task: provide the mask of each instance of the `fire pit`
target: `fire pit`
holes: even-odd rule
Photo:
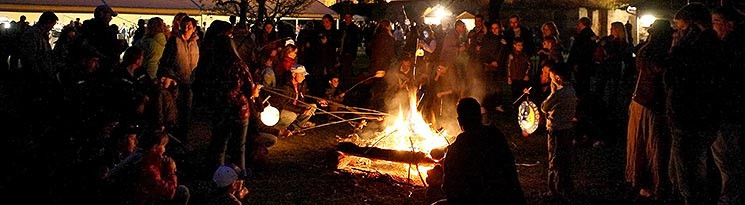
[[[397,115],[388,117],[383,123],[384,129],[366,136],[356,135],[346,139],[337,146],[341,157],[337,168],[344,170],[372,172],[379,172],[415,185],[426,185],[427,171],[433,168],[438,161],[428,154],[434,149],[446,147],[455,137],[447,134],[445,129],[433,129],[424,119],[421,113],[417,110],[415,93],[410,95],[406,109],[401,105]]]

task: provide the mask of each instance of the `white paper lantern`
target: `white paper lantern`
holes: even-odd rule
[[[273,126],[277,124],[280,118],[280,111],[276,108],[275,108],[270,105],[266,107],[265,107],[263,112],[260,113],[261,120],[265,125],[269,126]]]

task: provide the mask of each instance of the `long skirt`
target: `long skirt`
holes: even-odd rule
[[[627,134],[626,163],[625,179],[635,188],[639,188],[648,189],[657,196],[663,195],[668,184],[667,169],[670,151],[670,137],[664,125],[664,115],[656,112],[634,101],[632,101],[629,107],[629,117]]]

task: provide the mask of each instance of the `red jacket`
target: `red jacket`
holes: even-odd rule
[[[169,171],[169,173],[165,173],[161,172],[168,168],[163,167],[163,156],[148,153],[143,157],[142,171],[136,182],[135,200],[135,204],[156,204],[165,200],[169,200],[174,197],[177,187],[177,178],[174,170]]]
[[[279,62],[276,69],[275,76],[281,76],[286,72],[291,70],[292,66],[296,64],[295,59],[291,58],[287,56],[284,56]]]

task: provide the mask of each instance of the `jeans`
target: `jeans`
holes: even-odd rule
[[[180,184],[177,188],[176,192],[172,200],[165,204],[180,205],[187,205],[189,201],[190,197],[190,193],[189,189],[185,186]]]
[[[715,133],[707,129],[693,128],[680,129],[682,127],[671,127],[671,149],[669,169],[669,176],[674,190],[678,192],[686,204],[706,204],[710,203],[709,192],[707,184],[707,157],[708,151],[716,138]]]
[[[189,128],[191,118],[193,97],[193,93],[190,85],[186,84],[179,84],[178,89],[178,96],[176,97],[176,101],[178,112],[177,124],[176,125],[177,129],[174,132],[175,137],[184,141],[188,140],[187,135]]]
[[[745,189],[745,184],[744,177],[745,171],[743,151],[741,147],[742,133],[742,123],[725,122],[721,124],[717,138],[711,148],[712,153],[714,160],[720,171],[721,179],[721,191],[719,199],[719,204],[743,204],[742,194]]]
[[[280,111],[280,118],[278,122],[274,127],[281,130],[286,129],[291,125],[294,125],[294,128],[298,128],[307,122],[308,122],[312,115],[305,115],[304,113],[300,113],[300,114],[287,110],[284,109]],[[315,104],[314,106],[313,104],[311,109],[315,109]]]
[[[574,138],[574,128],[562,130],[549,130],[548,135],[548,180],[549,192],[554,193],[552,194],[566,195],[572,192],[573,184],[571,174],[572,173],[571,160],[573,146],[572,141]]]
[[[211,127],[212,139],[210,143],[210,150],[213,162],[212,166],[218,167],[225,164],[225,158],[227,153],[230,157],[230,161],[237,166],[238,166],[244,171],[246,167],[245,165],[246,160],[245,156],[246,152],[247,135],[248,127],[248,120],[243,120],[239,121],[226,119],[222,120],[216,119],[214,120],[218,122],[212,122]]]

